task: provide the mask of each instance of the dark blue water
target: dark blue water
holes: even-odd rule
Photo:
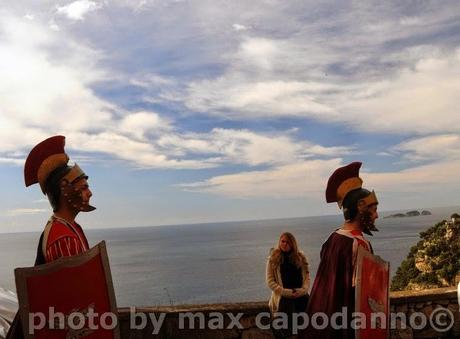
[[[265,264],[269,249],[275,245],[280,233],[284,231],[292,232],[297,238],[300,246],[308,257],[313,278],[317,268],[321,245],[331,232],[342,224],[342,216],[328,216],[230,223],[205,224],[101,230],[88,230],[87,235],[92,246],[104,238],[107,243],[118,306],[134,305],[143,306],[195,303],[229,302],[267,300],[269,291],[265,284]],[[416,244],[420,232],[460,210],[460,207],[430,209],[434,215],[426,216],[385,219],[381,217],[377,222],[380,232],[370,239],[377,254],[391,263],[392,274],[406,256],[410,247]],[[34,259],[39,233],[18,233],[16,234],[0,234],[0,287],[15,290],[13,272],[15,267],[30,266]]]

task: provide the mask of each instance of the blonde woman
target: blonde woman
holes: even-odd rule
[[[294,236],[290,232],[281,233],[278,243],[277,248],[271,250],[266,269],[266,282],[272,293],[269,302],[270,311],[274,317],[276,312],[282,312],[287,314],[290,320],[293,313],[305,312],[308,301],[308,291],[310,281],[308,263],[305,256],[298,248],[297,242]],[[282,332],[286,333],[291,333],[290,329]]]

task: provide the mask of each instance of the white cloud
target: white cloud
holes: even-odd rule
[[[33,201],[33,203],[40,204],[49,204],[49,200],[44,198],[42,199],[38,199]]]
[[[310,197],[316,200],[323,199],[325,186],[327,182],[327,178],[335,169],[341,165],[341,159],[333,159],[329,160],[311,160],[278,166],[265,171],[254,171],[218,176],[211,178],[206,181],[177,185],[187,191],[204,192],[236,198],[253,198],[257,197],[270,198],[287,198]]]
[[[22,165],[24,164],[24,160],[22,159],[12,158],[4,157],[0,157],[0,164],[9,164],[18,165]]]
[[[304,136],[313,129],[304,126],[309,118],[323,122],[338,144],[349,135],[369,157],[368,146],[379,149],[371,135],[377,133],[377,140],[389,140],[387,133],[400,133],[412,138],[394,148],[390,146],[378,155],[395,157],[380,160],[396,161],[399,155],[414,161],[437,161],[429,165],[414,167],[402,172],[362,173],[366,184],[380,192],[424,191],[423,199],[443,190],[455,198],[458,163],[458,143],[450,137],[458,134],[457,97],[459,62],[454,50],[459,43],[455,35],[459,4],[453,1],[403,4],[397,1],[374,3],[333,1],[327,4],[311,1],[284,2],[276,1],[233,1],[231,11],[224,0],[177,3],[167,0],[60,1],[57,11],[53,1],[28,1],[24,4],[7,0],[7,6],[20,20],[0,14],[1,31],[0,64],[2,102],[0,106],[0,162],[20,165],[31,146],[54,133],[66,133],[71,156],[78,149],[77,161],[101,161],[117,159],[133,167],[150,168],[198,168],[220,166],[230,174],[185,185],[186,189],[240,197],[310,197],[324,202],[324,185],[332,170],[343,164],[343,159],[321,160],[355,151],[352,144],[343,149],[309,143]],[[274,132],[268,133],[240,128],[258,125]],[[288,128],[297,121],[300,133],[275,130]],[[104,55],[78,43],[84,40],[84,45],[105,48]],[[195,110],[211,116],[194,119]],[[314,213],[314,208],[309,206],[296,211]],[[110,84],[101,69],[102,64],[110,74]],[[25,13],[35,13],[35,20],[24,19]],[[373,133],[357,134],[344,128]],[[324,138],[323,131],[311,131],[315,135]],[[101,96],[95,95],[94,88],[100,89]],[[94,154],[80,155],[84,149]],[[98,11],[103,3],[107,10]]]
[[[149,73],[151,74],[147,74],[146,75],[144,71],[138,78],[134,77],[128,80],[130,84],[148,89],[154,87],[167,86],[176,84],[175,83],[175,81],[171,78],[169,78],[155,74]]]
[[[388,3],[373,7],[368,4],[354,4],[346,11],[335,13],[331,21],[331,12],[325,11],[325,17],[306,18],[293,16],[295,24],[280,27],[273,23],[275,16],[281,23],[288,14],[307,12],[298,10],[296,6],[314,9],[323,7],[311,3],[289,5],[289,10],[280,4],[261,10],[258,15],[246,15],[243,22],[255,23],[250,36],[236,35],[224,43],[225,48],[216,61],[223,66],[220,74],[213,73],[207,78],[200,77],[189,82],[186,91],[184,102],[187,108],[209,115],[219,115],[229,119],[282,118],[288,116],[312,118],[327,123],[338,122],[359,130],[396,133],[450,133],[459,122],[460,117],[455,110],[459,103],[455,92],[460,85],[458,52],[453,51],[458,45],[447,30],[456,21],[458,5],[451,3],[442,6],[426,5],[430,12],[417,6],[410,9],[401,4]],[[311,89],[312,83],[323,87],[320,91]],[[263,25],[266,20],[275,27]],[[246,7],[240,14],[250,11]]]
[[[318,78],[317,71],[321,64],[316,64],[316,69],[311,74],[303,75],[309,69],[309,65],[303,64],[304,69],[296,76],[291,72],[302,65],[295,65],[300,55],[307,60],[309,55],[291,43],[253,39],[249,41],[244,41],[235,53],[231,66],[219,77],[190,83],[187,89],[188,95],[185,99],[186,106],[190,109],[212,115],[221,115],[227,118],[246,119],[271,118],[291,116],[311,118],[324,122],[337,122],[352,126],[357,130],[397,133],[441,133],[457,131],[460,124],[460,116],[457,111],[460,101],[458,90],[460,86],[460,48],[453,52],[439,50],[432,46],[417,49],[411,48],[405,53],[396,55],[394,60],[387,56],[387,62],[394,63],[404,57],[414,63],[385,75],[374,76],[375,79],[347,79],[343,77]],[[278,45],[293,49],[293,58],[288,57],[291,53]],[[282,66],[280,59],[288,60]]]
[[[366,173],[361,176],[365,178],[366,186],[373,188],[377,191],[394,193],[401,192],[411,192],[428,194],[432,193],[433,195],[445,192],[447,198],[452,192],[457,192],[460,188],[460,181],[452,179],[457,177],[460,166],[460,160],[453,161],[441,161],[425,165],[412,167],[396,172]]]
[[[5,38],[4,42],[0,47],[0,72],[4,81],[0,82],[0,91],[2,95],[2,104],[0,108],[0,162],[22,165],[26,154],[19,156],[11,154],[18,150],[27,151],[38,142],[56,133],[67,135],[69,148],[81,143],[88,146],[88,151],[105,153],[132,162],[133,166],[183,167],[200,168],[210,166],[193,161],[172,160],[157,152],[155,147],[146,142],[137,142],[131,139],[136,137],[140,138],[153,131],[163,131],[169,128],[168,122],[152,112],[126,112],[124,118],[117,122],[109,111],[120,109],[96,96],[90,88],[91,83],[105,79],[104,74],[94,65],[98,54],[84,46],[63,41],[60,35],[48,30],[37,22],[28,22],[6,15],[0,21],[0,29]],[[69,48],[68,53],[72,55],[64,60],[52,59],[45,46],[54,46],[60,44]],[[75,135],[76,143],[72,143]]]
[[[266,170],[256,171],[248,171],[232,174],[216,176],[201,182],[185,183],[177,186],[187,191],[209,193],[234,198],[310,198],[316,201],[324,200],[324,194],[328,178],[335,169],[344,165],[341,158],[326,160],[310,160],[284,165],[276,166]],[[436,196],[444,192],[449,196],[460,189],[460,182],[451,179],[458,176],[458,170],[460,166],[460,161],[439,162],[427,165],[409,168],[401,171],[377,173],[363,171],[360,175],[364,181],[363,187],[376,190],[377,195],[394,196],[399,193],[409,193],[413,200],[420,193]],[[398,207],[392,205],[392,201],[380,201],[385,209]]]
[[[273,63],[281,53],[280,48],[281,47],[275,40],[259,38],[250,38],[244,40],[240,45],[236,55],[237,60],[245,62],[250,66],[259,68],[263,70],[269,70],[273,67]]]
[[[75,148],[78,144],[78,150],[84,150],[87,152],[97,152],[110,155],[116,158],[126,161],[131,167],[138,168],[150,168],[199,169],[213,167],[216,165],[205,161],[173,159],[162,153],[152,144],[146,141],[137,141],[126,136],[113,132],[104,132],[99,134],[73,133],[68,134],[68,148]]]
[[[3,80],[0,84],[0,91],[2,95],[2,104],[0,110],[0,119],[6,123],[1,125],[12,139],[7,138],[3,133],[0,137],[1,142],[12,143],[23,135],[24,130],[37,135],[37,130],[44,131],[65,131],[71,129],[96,129],[105,127],[110,120],[110,114],[111,104],[98,98],[89,87],[93,82],[104,80],[104,75],[94,66],[98,59],[98,53],[87,48],[67,41],[58,34],[52,32],[38,22],[20,20],[4,14],[0,20],[0,31],[3,36],[3,41],[0,47],[0,72]],[[61,60],[53,57],[50,49],[63,48]],[[29,139],[23,139],[22,143],[31,141]]]
[[[66,144],[68,149],[109,155],[114,158],[126,161],[130,166],[140,168],[182,168],[195,169],[215,167],[230,164],[241,164],[250,166],[282,164],[289,164],[306,158],[327,157],[352,153],[355,146],[348,146],[326,147],[303,140],[298,140],[292,135],[295,131],[267,134],[246,130],[216,128],[207,133],[179,133],[171,123],[161,118],[158,114],[150,112],[139,112],[130,114],[128,112],[122,120],[110,123],[104,132],[88,133],[84,131],[68,131]],[[22,165],[28,148],[21,137],[31,141],[32,146],[50,135],[38,129],[24,130],[21,136],[14,136],[15,127],[11,133],[6,133],[5,138],[10,140],[2,145],[0,152],[7,154],[0,162],[11,163]],[[81,162],[92,162],[92,157],[85,157]],[[13,152],[19,148],[25,150],[19,154]]]
[[[232,118],[244,118],[251,119],[263,117],[298,116],[326,116],[335,117],[338,113],[331,107],[317,101],[311,91],[317,91],[318,83],[312,83],[293,81],[266,81],[254,82],[246,79],[230,78],[221,78],[215,81],[205,81],[198,83],[192,83],[189,88],[189,98],[185,101],[188,107],[197,111],[206,112],[212,115],[217,114]]]
[[[177,155],[182,155],[188,153],[207,154],[211,156],[210,160],[222,163],[238,163],[253,166],[265,164],[283,164],[296,162],[300,159],[311,157],[324,156],[334,156],[338,154],[351,153],[352,147],[324,147],[320,145],[316,145],[309,142],[296,140],[291,136],[287,134],[267,134],[257,133],[247,130],[240,130],[216,128],[207,134],[197,134],[179,135],[167,134],[161,137],[158,141],[158,145],[170,152]],[[212,158],[213,155],[218,158]]]
[[[102,4],[93,1],[87,0],[78,0],[63,6],[57,6],[57,13],[63,15],[64,15],[70,19],[75,20],[84,20],[84,17],[90,12],[95,11],[102,8]]]
[[[422,18],[418,17],[407,17],[407,16],[400,19],[400,24],[403,26],[415,26],[422,25],[424,24],[424,20]]]
[[[404,142],[392,147],[392,151],[399,153],[402,153],[405,158],[412,161],[417,161],[450,160],[460,159],[460,135],[456,134],[444,134],[442,135],[436,135],[412,139]]]
[[[147,9],[149,5],[155,4],[157,2],[154,0],[114,0],[111,2],[123,8],[128,8],[134,11],[134,12],[138,12],[143,11]]]
[[[12,117],[7,117],[3,116],[0,110],[0,154],[9,154],[14,162],[18,155],[12,154],[11,153],[23,148],[26,145],[34,145],[36,141],[45,139],[48,135],[45,131],[36,128],[26,127],[23,123],[14,121]]]
[[[60,31],[60,27],[58,26],[54,20],[55,19],[51,19],[48,23],[49,28],[54,31],[56,32]]]
[[[305,141],[296,140],[289,134],[264,134],[246,130],[242,130],[215,128],[208,133],[189,133],[181,134],[170,124],[154,113],[140,112],[126,116],[119,124],[123,127],[108,128],[106,132],[90,134],[79,132],[75,132],[67,134],[67,148],[99,153],[106,154],[126,162],[132,167],[139,168],[203,169],[233,164],[241,164],[249,166],[283,164],[287,164],[307,158],[320,157],[329,157],[352,152],[354,147],[325,147]]]
[[[249,28],[244,25],[238,24],[239,23],[234,23],[232,26],[233,30],[238,31],[244,31],[248,29]]]
[[[318,27],[313,23],[299,22],[296,30],[279,30],[276,35],[260,29],[262,20],[256,21],[257,16],[241,17],[242,22],[250,24],[252,37],[227,32],[236,39],[227,43],[230,51],[217,62],[228,62],[223,68],[223,74],[209,79],[190,81],[185,105],[191,109],[228,118],[247,119],[290,117],[309,117],[326,122],[340,122],[368,131],[429,133],[454,129],[459,119],[454,110],[458,105],[454,91],[458,88],[459,56],[448,51],[427,54],[432,46],[427,45],[409,58],[418,61],[382,78],[380,73],[363,81],[348,75],[325,76],[326,67],[332,65],[350,71],[350,65],[365,60],[353,58],[360,51],[354,45],[348,50],[338,48],[345,44],[340,34],[331,40],[322,31],[327,20],[319,18]],[[173,122],[167,121],[155,112],[127,112],[95,95],[91,88],[97,82],[107,79],[97,66],[102,54],[67,41],[59,32],[52,32],[36,20],[31,21],[2,16],[2,34],[6,37],[4,47],[0,47],[0,67],[5,86],[0,85],[0,89],[4,94],[0,114],[0,151],[6,152],[17,149],[19,145],[30,145],[54,132],[86,136],[93,140],[91,150],[106,153],[142,166],[173,166],[198,168],[200,159],[202,166],[215,166],[229,162],[250,165],[295,163],[302,159],[320,156],[335,156],[345,149],[326,148],[279,133],[272,135],[241,130],[214,129],[209,133],[194,133],[176,130]],[[59,8],[60,12],[77,20],[83,19],[88,12],[100,8],[101,4],[94,1],[76,1]],[[130,83],[145,88],[178,87],[179,80],[165,75],[153,75]],[[230,26],[237,30],[243,29],[237,18],[233,17],[221,24],[228,32]],[[63,57],[47,48],[61,45],[69,47],[69,52]],[[138,151],[138,158],[120,150],[125,142],[132,151]],[[369,37],[361,37],[367,48],[372,48]],[[413,15],[396,21],[409,22],[418,16]],[[347,17],[337,23],[337,26],[350,24]],[[270,18],[278,12],[262,12]],[[213,21],[209,19],[203,25],[212,26]],[[396,63],[400,57],[399,53],[391,62]],[[389,22],[385,21],[383,27],[389,30]],[[157,2],[154,8],[165,9]],[[219,12],[218,8],[211,6],[213,11]],[[177,8],[168,3],[168,8]],[[173,102],[174,92],[169,98]]]
[[[371,95],[367,97],[353,100],[344,96],[341,101],[347,122],[355,125],[361,129],[371,131],[405,133],[403,132],[411,132],[419,134],[429,133],[456,132],[460,123],[460,117],[458,110],[460,99],[458,92],[460,85],[460,48],[456,53],[427,58],[419,60],[413,69],[403,69],[392,80],[387,82],[383,87],[380,82],[373,92],[374,84],[368,84]]]
[[[233,164],[241,164],[249,166],[266,165],[274,165],[294,163],[306,158],[323,157],[332,157],[338,154],[348,154],[354,151],[353,146],[326,147],[305,141],[297,140],[289,133],[266,134],[245,130],[215,128],[208,133],[179,133],[171,123],[165,121],[155,113],[141,112],[126,116],[120,123],[121,127],[108,128],[106,132],[90,134],[78,132],[67,134],[67,148],[72,149],[78,145],[78,150],[101,153],[125,161],[131,166],[137,168],[155,168],[196,169],[209,168]]]
[[[329,102],[323,98],[325,94],[344,90],[341,84],[321,78],[325,73],[320,69],[329,62],[334,61],[335,55],[331,59],[331,55],[319,44],[305,44],[287,39],[272,39],[257,37],[243,38],[234,50],[227,53],[224,60],[229,63],[223,74],[214,78],[189,82],[184,100],[186,106],[190,109],[212,115],[220,115],[226,118],[247,119],[254,119],[262,117],[284,117],[288,116],[307,117],[315,117],[321,119],[327,119],[334,118],[339,114],[337,109]]]
[[[122,119],[119,125],[119,131],[125,134],[131,135],[139,139],[145,138],[147,133],[156,133],[156,134],[170,130],[172,127],[169,122],[159,116],[159,114],[152,112],[135,112],[127,115]]]
[[[33,214],[44,213],[46,212],[49,213],[49,209],[28,208],[16,208],[18,209],[13,209],[6,212],[7,216],[14,217],[25,215],[29,215]]]
[[[67,41],[59,32],[53,32],[39,22],[19,20],[5,14],[0,21],[5,40],[0,49],[0,69],[4,81],[0,85],[0,90],[3,94],[0,112],[0,162],[5,163],[21,164],[31,146],[51,135],[59,133],[66,135],[68,148],[109,155],[127,162],[130,166],[144,168],[184,168],[195,169],[215,167],[230,163],[237,163],[252,166],[263,164],[284,164],[308,157],[319,156],[331,156],[351,149],[344,147],[324,147],[295,139],[285,133],[266,135],[246,130],[221,129],[217,128],[207,133],[180,132],[174,124],[157,113],[148,111],[129,112],[96,96],[91,87],[94,83],[106,80],[108,76],[96,66],[101,54],[82,45]],[[298,83],[289,84],[286,89],[279,83],[257,85],[252,96],[262,96],[263,92],[272,90],[272,98],[261,99],[260,107],[264,110],[267,105],[275,104],[279,95],[304,89],[304,85],[315,91],[318,84],[303,85]],[[166,86],[174,83],[167,78],[153,75],[141,79],[138,86]],[[66,46],[63,58],[56,58],[47,47]],[[245,105],[245,98],[240,97],[239,105]],[[21,154],[12,154],[19,150]]]

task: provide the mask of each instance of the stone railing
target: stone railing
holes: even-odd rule
[[[127,308],[119,308],[119,316],[122,339],[140,339],[144,338],[165,339],[270,339],[274,338],[269,329],[261,329],[257,324],[267,325],[269,310],[266,302],[250,302],[244,303],[197,305],[190,305],[166,307],[138,308],[134,310]],[[391,338],[460,338],[460,317],[456,287],[412,292],[393,292],[390,299],[391,311],[397,314],[396,328],[391,330]],[[429,319],[433,312],[441,307],[446,308],[454,315],[455,323],[448,331],[438,332],[432,329],[429,322],[422,328],[418,321],[422,313]],[[412,315],[415,320],[417,330],[412,329],[409,322]],[[408,324],[404,329],[404,314]],[[132,323],[140,329],[133,328]],[[164,320],[162,322],[160,316],[164,316]],[[256,316],[260,317],[256,323]]]
[[[397,321],[397,329],[392,330],[391,338],[460,338],[460,317],[457,293],[457,289],[453,287],[451,288],[446,288],[418,291],[410,291],[392,292],[390,302],[391,312],[396,314],[401,313],[405,314],[406,322],[406,327],[402,321]],[[454,323],[450,329],[444,332],[436,331],[430,324],[429,319],[436,321],[436,315],[443,308],[448,309],[454,318]],[[420,322],[422,318],[428,319],[426,325],[421,328],[423,324]],[[410,325],[411,315],[415,325],[413,329]],[[441,323],[446,319],[442,317],[439,319]]]
[[[119,309],[119,320],[122,339],[139,339],[144,338],[167,339],[191,339],[195,338],[204,339],[229,339],[233,338],[250,339],[272,339],[274,338],[270,330],[259,329],[256,325],[256,319],[257,315],[267,314],[269,317],[269,311],[267,302],[250,302],[246,303],[219,304],[197,305],[189,305],[169,307],[137,308],[134,313],[131,309],[123,308]],[[158,320],[161,314],[166,314],[165,318],[160,328],[154,324],[150,317],[154,315]],[[245,314],[237,321],[241,324],[242,328],[233,325],[232,320],[239,314]],[[135,322],[137,327],[142,327],[143,316],[148,326],[141,329],[132,329],[131,322]],[[195,318],[194,321],[190,321],[188,314],[193,314]],[[180,316],[183,316],[183,322],[184,326],[180,326],[181,322]],[[269,321],[260,321],[265,324]]]

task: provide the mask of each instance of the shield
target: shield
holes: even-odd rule
[[[372,254],[363,248],[358,246],[357,265],[357,270],[355,296],[355,311],[361,313],[365,318],[365,326],[357,326],[356,335],[356,339],[387,339],[389,336],[389,318],[390,314],[389,309],[389,263],[379,257]]]
[[[62,339],[90,338],[107,339],[120,339],[118,323],[117,309],[105,242],[102,242],[86,252],[75,256],[62,258],[50,263],[29,268],[15,268],[16,285],[19,303],[19,311],[24,332],[25,338]]]

